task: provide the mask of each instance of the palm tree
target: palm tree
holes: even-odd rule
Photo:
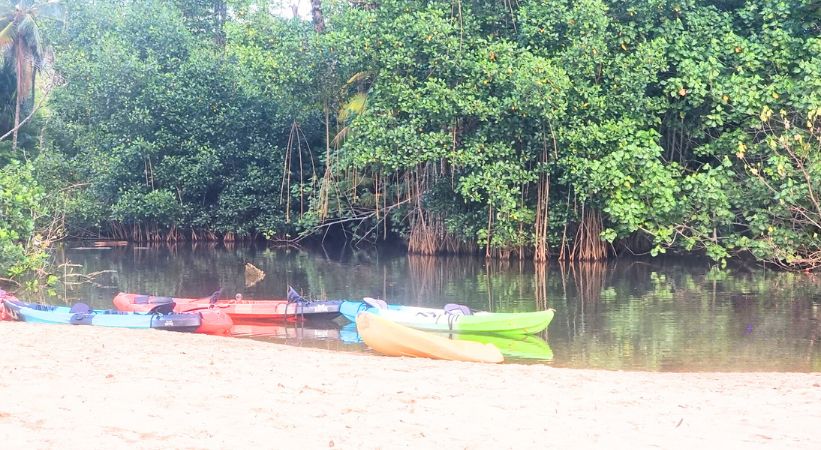
[[[0,49],[5,67],[12,70],[16,78],[15,110],[12,148],[16,150],[22,103],[33,93],[36,72],[42,69],[47,60],[47,51],[44,45],[40,30],[36,19],[40,17],[57,17],[62,11],[62,7],[57,1],[37,2],[30,0],[22,0],[18,3],[9,0],[6,5],[0,5]]]

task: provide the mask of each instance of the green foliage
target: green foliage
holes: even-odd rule
[[[42,244],[42,236],[35,234],[35,218],[41,213],[44,194],[42,189],[35,180],[32,166],[15,163],[11,163],[0,169],[0,273],[12,278],[16,278],[34,269],[40,268],[46,257],[45,249]]]
[[[58,37],[63,55],[59,68],[69,83],[56,95],[52,107],[57,119],[52,133],[54,145],[76,162],[82,179],[91,182],[81,198],[96,204],[97,213],[86,214],[101,221],[87,226],[104,226],[111,221],[125,226],[152,225],[162,229],[175,228],[251,234],[282,213],[282,208],[274,195],[281,182],[282,146],[287,119],[279,114],[278,99],[263,95],[240,82],[246,75],[233,57],[220,54],[209,42],[199,42],[189,30],[179,11],[159,1],[120,5],[114,2],[100,12],[101,17],[81,15]],[[97,27],[101,21],[108,25],[104,28]]]
[[[301,123],[308,122],[313,126],[319,126],[315,121],[321,108],[321,100],[317,92],[327,85],[333,86],[331,80],[321,80],[318,75],[322,70],[322,48],[310,24],[301,21],[285,20],[259,10],[242,14],[242,20],[227,24],[228,45],[226,51],[237,66],[236,79],[241,82],[249,94],[275,100],[282,116]]]
[[[738,175],[747,178],[749,187],[744,201],[745,221],[749,232],[740,237],[738,245],[749,249],[757,257],[784,267],[813,268],[821,265],[821,106],[806,113],[799,111],[786,112],[783,108],[777,115],[762,111],[762,123],[758,130],[759,139],[746,139],[749,145],[740,141],[737,156],[743,163],[744,173]]]
[[[587,126],[570,136],[574,151],[563,161],[566,165],[567,183],[574,186],[579,193],[598,202],[613,224],[614,233],[611,238],[627,236],[637,231],[641,231],[656,235],[660,233],[660,229],[675,220],[680,206],[680,169],[676,163],[664,164],[659,160],[663,150],[658,144],[658,134],[653,131],[635,130],[634,124],[626,121]]]
[[[584,207],[602,213],[602,239],[618,244],[648,238],[652,254],[674,251],[704,253],[718,262],[741,252],[788,268],[811,268],[821,264],[818,223],[818,112],[821,105],[821,23],[816,2],[809,0],[755,2],[700,0],[571,0],[505,2],[388,0],[372,3],[324,2],[327,31],[318,34],[308,21],[272,15],[256,1],[230,1],[231,15],[222,14],[223,1],[134,2],[71,0],[67,26],[48,30],[60,55],[58,69],[68,84],[55,94],[44,142],[57,154],[50,167],[66,167],[68,181],[88,184],[66,203],[70,223],[77,232],[139,226],[273,237],[322,230],[331,224],[356,222],[370,228],[376,220],[389,220],[389,228],[407,239],[421,211],[438,216],[451,237],[503,251],[572,244]]]

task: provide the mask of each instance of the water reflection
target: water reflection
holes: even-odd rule
[[[270,339],[273,340],[289,339],[296,340],[340,340],[340,327],[338,323],[334,322],[315,322],[263,321],[242,321],[234,324],[230,332],[231,335],[237,337],[253,337],[262,340]]]
[[[337,350],[342,350],[341,326],[339,322],[329,321],[303,321],[299,322],[285,321],[241,321],[233,325],[230,335],[239,338],[244,338],[290,345]],[[360,350],[365,350],[363,346]]]
[[[380,297],[395,303],[422,306],[440,306],[446,303],[464,303],[475,309],[509,312],[554,308],[558,311],[545,337],[553,353],[552,365],[566,367],[667,371],[743,370],[820,371],[821,355],[817,345],[821,302],[821,283],[813,275],[769,272],[759,269],[711,271],[708,262],[676,259],[636,260],[589,264],[564,264],[537,265],[523,261],[487,261],[481,258],[408,256],[397,252],[339,249],[332,252],[238,246],[230,248],[203,244],[150,247],[113,247],[109,249],[72,250],[69,246],[56,252],[56,259],[78,265],[65,268],[68,282],[45,300],[70,303],[80,298],[96,307],[109,307],[117,291],[190,297],[205,296],[222,287],[227,298],[238,292],[246,298],[284,298],[288,284],[316,299]],[[342,323],[327,338],[311,337],[307,323],[299,331],[270,330],[271,338],[291,344],[348,348]],[[264,272],[266,277],[246,289],[245,264],[250,263]]]

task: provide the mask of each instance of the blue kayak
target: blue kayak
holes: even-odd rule
[[[124,312],[113,310],[93,310],[83,303],[76,304],[71,307],[29,303],[10,298],[3,298],[5,307],[12,319],[36,323],[84,325],[138,329],[145,329],[152,328],[173,331],[195,331],[201,324],[201,316],[197,313],[173,313],[173,303],[159,305],[150,312],[146,313]]]
[[[352,322],[356,322],[356,316],[361,312],[366,312],[378,313],[377,308],[366,302],[357,300],[353,301],[346,300],[341,303],[339,307],[339,313]],[[392,310],[399,310],[403,308],[401,305],[387,304],[386,307]]]

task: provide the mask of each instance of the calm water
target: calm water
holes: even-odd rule
[[[105,249],[81,249],[68,245],[56,253],[58,261],[69,261],[64,267],[67,283],[44,301],[70,303],[81,299],[99,308],[110,308],[112,298],[118,291],[187,297],[205,296],[222,287],[225,298],[239,291],[247,298],[283,298],[288,285],[313,298],[342,298],[381,297],[392,303],[438,307],[446,303],[465,303],[473,308],[504,312],[529,311],[552,306],[557,313],[547,332],[532,341],[512,343],[510,350],[553,360],[536,362],[562,367],[665,371],[821,371],[821,350],[816,342],[821,334],[821,275],[778,273],[759,269],[711,271],[708,262],[676,259],[636,260],[591,264],[535,266],[527,262],[486,262],[483,258],[409,256],[399,253],[358,250],[310,251],[200,245],[145,247],[130,246]],[[354,329],[341,318],[334,322],[307,325],[257,324],[234,330],[239,334],[299,346],[309,346],[351,351],[364,351]],[[245,265],[248,261],[265,272],[264,280],[246,288]]]

